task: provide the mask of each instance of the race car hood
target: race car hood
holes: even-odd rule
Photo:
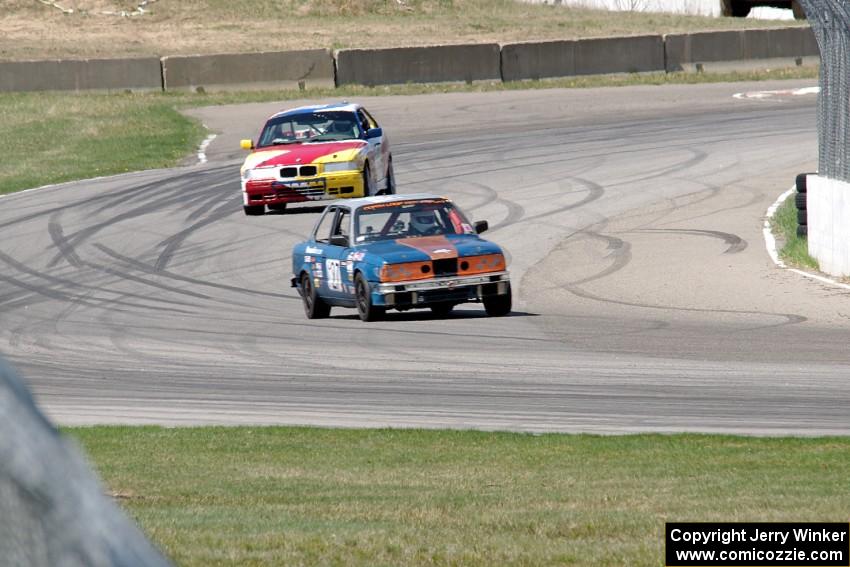
[[[340,161],[352,161],[362,148],[366,147],[368,142],[357,140],[349,140],[351,141],[331,142],[301,143],[257,149],[246,158],[243,168],[267,167]]]
[[[357,247],[357,251],[362,251],[389,264],[450,258],[455,258],[502,253],[501,248],[497,245],[482,239],[476,235],[456,235],[454,236],[435,236],[415,237],[369,243]]]

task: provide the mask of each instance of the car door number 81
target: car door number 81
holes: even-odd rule
[[[328,288],[333,291],[341,292],[343,288],[342,285],[342,277],[340,264],[339,260],[328,259],[326,262],[327,280]]]

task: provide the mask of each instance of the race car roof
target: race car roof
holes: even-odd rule
[[[440,195],[425,193],[418,193],[414,194],[406,194],[386,195],[349,199],[344,201],[339,201],[334,204],[347,206],[353,211],[361,207],[369,205],[397,202],[403,202],[421,200],[431,200],[436,199],[450,201],[450,199]]]
[[[342,102],[336,103],[320,105],[313,105],[303,106],[285,110],[277,113],[271,116],[270,119],[284,116],[302,114],[321,111],[343,111],[354,112],[362,106],[355,103]]]

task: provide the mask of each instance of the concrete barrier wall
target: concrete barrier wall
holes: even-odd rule
[[[625,37],[537,42],[529,42],[506,44],[502,46],[502,79],[506,81],[598,74],[664,71],[664,45],[662,36],[635,36]]]
[[[850,215],[850,184],[815,175],[809,175],[807,179],[807,204],[808,248],[809,254],[819,262],[821,271],[836,276],[850,276],[850,223],[846,223]]]
[[[337,84],[385,85],[390,84],[475,81],[482,80],[501,80],[500,61],[500,46],[496,44],[475,44],[471,45],[452,45],[380,49],[363,49],[341,50],[336,53],[337,67]]]
[[[663,38],[659,36],[635,36],[579,40],[576,46],[576,68],[577,74],[601,74],[664,71],[664,51]]]
[[[727,68],[782,66],[819,63],[819,50],[812,31],[807,27],[622,37],[499,44],[451,45],[401,48],[340,50],[335,55],[324,49],[282,52],[183,56],[156,58],[0,62],[0,91],[194,89],[202,87],[206,90],[317,87],[351,84],[376,85],[441,82],[506,81],[599,74],[664,71],[723,70]]]
[[[157,57],[148,58],[22,61],[0,61],[0,91],[92,90],[161,90],[162,86],[160,63]]]
[[[668,34],[664,38],[667,72],[692,71],[699,65],[706,70],[721,70],[725,68],[739,68],[743,66],[769,66],[817,63],[819,56],[818,47],[811,29],[806,27],[710,32],[702,32],[687,34]]]
[[[300,84],[306,87],[335,87],[333,56],[330,51],[325,49],[303,51],[181,56],[171,56],[162,58],[163,89],[168,90],[191,89],[202,87],[207,90],[282,88],[298,88]]]

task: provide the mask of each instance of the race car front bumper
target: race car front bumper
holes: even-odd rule
[[[373,304],[391,307],[414,307],[437,303],[459,303],[480,301],[485,297],[508,294],[509,286],[509,274],[507,271],[480,275],[432,278],[428,280],[377,284],[373,289]]]
[[[365,196],[362,172],[356,171],[346,171],[344,172],[328,173],[314,177],[282,180],[268,179],[253,179],[243,183],[243,202],[246,206],[277,204],[297,202],[331,200],[342,198],[355,198]]]

